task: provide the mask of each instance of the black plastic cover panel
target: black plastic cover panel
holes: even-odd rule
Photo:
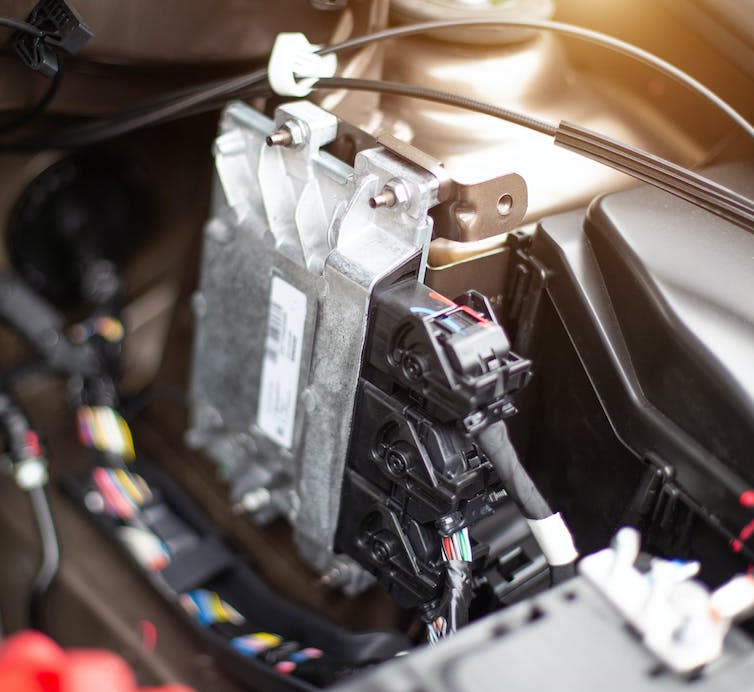
[[[754,464],[750,458],[754,436],[754,234],[658,190],[645,186],[628,192],[601,197],[589,208],[585,228],[603,277],[644,395],[654,406],[750,482],[754,481]],[[712,171],[712,176],[737,191],[754,197],[754,166],[738,165]]]

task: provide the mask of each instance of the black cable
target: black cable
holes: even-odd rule
[[[749,231],[754,233],[754,201],[682,166],[587,129],[564,121],[557,125],[508,109],[449,93],[412,85],[374,80],[343,78],[321,78],[313,88],[341,88],[379,92],[433,101],[489,115],[554,137],[554,143],[677,196]]]
[[[42,629],[42,600],[47,593],[58,572],[60,556],[58,540],[54,522],[44,487],[38,487],[30,490],[29,495],[34,515],[38,528],[41,541],[42,553],[42,560],[32,588],[29,607],[30,622],[32,627],[36,629]]]
[[[0,124],[0,135],[5,134],[11,131],[25,126],[32,122],[45,112],[57,94],[62,80],[62,70],[60,67],[51,80],[49,86],[40,100],[28,110],[12,119]]]
[[[27,22],[8,17],[0,17],[0,26],[4,27],[25,33],[37,38],[44,38],[48,34],[37,27]]]
[[[377,42],[447,29],[458,28],[489,27],[529,29],[549,32],[567,36],[595,44],[637,60],[665,74],[700,95],[725,114],[754,139],[754,126],[720,97],[687,73],[655,55],[636,46],[606,34],[575,25],[547,20],[510,20],[504,21],[493,19],[452,19],[433,21],[394,27],[367,35],[350,39],[334,46],[327,46],[317,52],[321,55],[355,49]]]
[[[550,566],[551,585],[559,584],[575,575],[575,561],[578,556],[570,532],[559,514],[554,514],[552,509],[519,461],[517,453],[510,440],[505,422],[498,420],[472,434],[480,450],[493,464],[505,489],[528,523]],[[542,529],[542,524],[546,525],[548,529]]]
[[[371,91],[437,102],[489,115],[553,137],[557,134],[558,125],[508,109],[495,106],[489,103],[442,91],[411,85],[380,80],[372,80],[348,78],[320,78],[313,87],[317,89],[341,89]]]
[[[319,88],[348,88],[391,93],[445,103],[491,115],[554,137],[557,143],[639,179],[659,187],[750,230],[754,227],[750,217],[754,217],[754,209],[747,199],[683,168],[635,148],[610,140],[612,148],[604,154],[594,155],[595,144],[602,147],[609,138],[566,123],[557,126],[530,116],[464,97],[439,91],[389,82],[335,78],[318,80]],[[228,98],[265,80],[267,70],[260,70],[228,80],[218,80],[202,87],[190,88],[125,111],[107,120],[88,124],[60,133],[45,141],[16,142],[5,146],[5,150],[81,147],[145,127],[211,108],[216,99]],[[725,112],[753,137],[754,128],[725,102],[685,73],[647,52],[612,37],[579,27],[553,22],[540,21],[450,20],[392,28],[321,49],[320,54],[338,52],[389,39],[438,29],[469,26],[493,26],[540,29],[573,36],[602,45],[650,64],[694,89]],[[577,131],[589,140],[586,144],[569,144],[570,139],[559,139],[563,126]],[[619,160],[614,151],[616,143],[629,153]],[[638,158],[649,163],[640,170],[632,162]]]
[[[481,452],[488,458],[495,468],[505,489],[526,519],[539,520],[547,518],[554,513],[519,461],[517,453],[510,440],[505,422],[499,419],[474,434],[474,438]]]
[[[266,79],[267,70],[263,68],[253,72],[188,88],[148,101],[109,117],[105,120],[65,130],[47,139],[22,141],[3,145],[4,150],[35,150],[47,148],[71,148],[83,146],[173,118],[180,113],[233,94],[258,84]],[[343,52],[381,41],[450,28],[479,27],[533,29],[561,34],[598,44],[652,66],[700,94],[724,112],[750,135],[754,138],[754,127],[719,97],[688,74],[648,52],[613,37],[580,27],[551,21],[526,21],[474,20],[463,19],[428,22],[397,27],[355,38],[318,50],[321,55]]]
[[[87,146],[137,130],[191,114],[195,114],[197,110],[218,102],[223,103],[236,94],[265,81],[267,71],[262,69],[230,80],[219,80],[199,88],[191,88],[141,104],[95,122],[73,127],[41,140],[35,139],[9,143],[3,143],[0,147],[7,151],[23,151],[45,149],[63,149]],[[264,92],[269,91],[269,87],[264,87]]]

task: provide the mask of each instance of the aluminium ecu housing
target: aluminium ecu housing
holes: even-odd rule
[[[372,292],[383,278],[409,272],[421,281],[433,227],[427,210],[437,203],[439,182],[433,174],[380,147],[358,152],[353,168],[320,149],[337,137],[338,118],[307,101],[279,106],[274,122],[242,103],[233,103],[224,112],[215,146],[216,170],[213,209],[205,230],[200,286],[193,300],[196,324],[191,391],[193,406],[188,442],[210,455],[230,483],[232,499],[252,501],[251,512],[260,523],[282,515],[291,522],[301,553],[320,571],[339,570],[342,590],[355,593],[371,582],[371,577],[347,557],[333,555],[345,464]],[[369,200],[397,178],[407,188],[407,198],[391,208],[371,208]],[[286,146],[269,146],[265,138],[282,129],[293,134]]]

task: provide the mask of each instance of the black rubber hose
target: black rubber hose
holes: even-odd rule
[[[58,540],[54,521],[49,505],[44,487],[38,487],[30,490],[29,495],[41,539],[42,555],[42,560],[32,588],[29,606],[29,613],[30,623],[33,628],[42,630],[42,602],[58,572],[60,555]]]
[[[469,615],[469,607],[472,595],[471,566],[468,562],[457,560],[451,560],[446,563],[446,580],[447,618],[449,630],[453,633],[468,623]]]
[[[509,438],[507,428],[504,421],[500,420],[486,427],[474,435],[477,444],[480,450],[493,464],[507,493],[519,508],[525,518],[536,520],[544,519],[552,515],[553,511],[520,463],[516,451]]]

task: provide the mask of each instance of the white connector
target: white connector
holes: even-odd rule
[[[644,574],[633,566],[639,553],[640,533],[632,528],[622,528],[616,535],[611,547],[583,558],[579,565],[579,572],[599,590],[641,636],[646,647],[666,666],[678,673],[690,673],[712,662],[722,654],[724,640],[734,620],[754,607],[754,578],[743,575],[736,576],[711,594],[704,584],[693,579],[699,571],[700,563],[652,558],[650,570]]]

